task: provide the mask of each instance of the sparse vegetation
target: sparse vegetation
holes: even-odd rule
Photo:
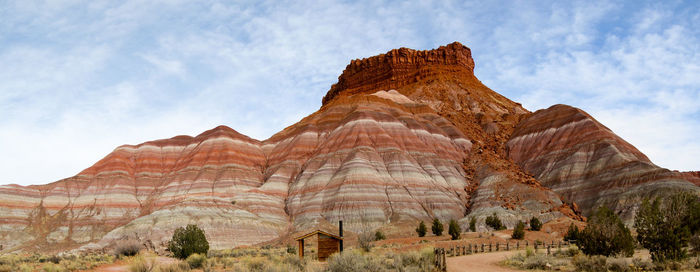
[[[117,256],[134,256],[138,254],[142,247],[140,243],[138,241],[132,240],[127,240],[125,241],[121,241],[115,246],[114,253]],[[56,263],[58,262],[53,262]]]
[[[629,229],[625,226],[617,215],[611,210],[606,207],[599,207],[593,215],[589,219],[588,224],[584,230],[579,233],[579,238],[576,243],[586,255],[598,255],[611,256],[621,254],[625,256],[632,256],[635,244]]]
[[[697,197],[688,193],[679,193],[663,200],[659,197],[652,202],[648,200],[644,200],[636,217],[634,225],[637,231],[637,241],[645,248],[649,249],[652,259],[656,262],[664,263],[668,261],[679,261],[687,257],[687,253],[685,249],[691,239],[692,235],[700,232],[697,225],[700,218],[696,218],[700,205]]]
[[[45,255],[36,253],[30,254],[23,253],[21,254],[5,254],[0,257],[0,272],[5,271],[65,271],[88,270],[103,264],[114,262],[115,258],[114,255],[104,254],[86,254],[81,256],[69,255],[64,255],[60,257],[55,255]]]
[[[460,238],[461,232],[461,228],[455,219],[451,219],[449,223],[448,229],[448,233],[450,234],[452,240],[456,240]]]
[[[370,254],[364,254],[356,250],[345,251],[340,254],[334,254],[328,261],[327,271],[335,272],[372,271],[432,271],[433,267],[433,261],[434,257],[432,248],[426,248],[420,251],[415,251],[399,253],[388,252],[382,255]]]
[[[433,221],[432,228],[432,233],[437,236],[441,236],[444,230],[443,224],[441,223],[439,219],[435,218]]]
[[[523,239],[525,234],[524,230],[525,226],[523,222],[519,220],[515,227],[511,236],[514,239]]]
[[[476,218],[474,217],[470,217],[469,228],[470,231],[472,232],[476,232]]]
[[[186,258],[186,262],[189,264],[190,268],[202,268],[205,263],[206,263],[207,259],[206,255],[195,253]]]
[[[194,253],[205,254],[209,251],[209,245],[204,232],[198,226],[191,224],[184,227],[186,228],[181,227],[175,230],[172,239],[168,244],[168,248],[176,258],[185,259]]]
[[[530,226],[530,230],[534,231],[538,231],[541,230],[542,224],[540,220],[536,217],[533,216],[530,220],[529,224]]]
[[[364,251],[369,252],[373,246],[371,242],[373,242],[375,238],[375,235],[371,232],[367,230],[363,231],[358,234],[358,247]]]
[[[485,221],[486,225],[493,229],[494,230],[503,230],[507,228],[502,224],[502,223],[500,219],[496,214],[495,211],[493,214],[487,217]]]
[[[420,221],[419,225],[416,229],[416,233],[417,233],[419,237],[423,237],[425,236],[427,232],[427,228],[423,221]]]

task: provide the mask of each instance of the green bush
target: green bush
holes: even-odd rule
[[[168,244],[168,249],[172,252],[174,256],[180,259],[185,259],[194,253],[205,254],[209,251],[209,245],[204,232],[198,226],[191,224],[184,228],[182,227],[176,229],[172,237],[172,239]]]
[[[656,198],[651,204],[648,200],[644,200],[635,219],[634,225],[637,231],[637,241],[645,248],[649,249],[652,259],[656,262],[665,262],[669,260],[679,261],[687,257],[687,253],[684,247],[688,245],[694,231],[697,233],[696,225],[700,218],[695,218],[695,209],[699,209],[697,196],[686,193],[680,193],[664,199]]]
[[[542,224],[540,220],[536,217],[532,217],[530,220],[529,225],[530,223],[530,230],[534,231],[538,231],[541,230]]]
[[[579,236],[580,232],[578,227],[573,223],[571,223],[563,239],[566,241],[575,241],[579,240]]]
[[[206,255],[195,253],[186,258],[186,262],[189,264],[190,268],[200,268],[206,263],[207,259]]]
[[[427,228],[423,221],[420,221],[419,225],[416,229],[416,233],[417,233],[419,237],[423,237],[425,236],[427,232]]]
[[[384,232],[378,231],[376,231],[375,234],[374,239],[375,241],[384,240],[386,239],[386,236],[382,233]]]
[[[441,222],[436,218],[433,221],[432,229],[432,233],[437,236],[441,236],[443,231],[444,231],[444,228]]]
[[[472,232],[476,232],[476,219],[475,217],[471,217],[470,219],[469,226],[469,230]]]
[[[514,239],[523,239],[525,234],[524,230],[525,226],[523,222],[519,220],[514,229],[511,237]]]
[[[456,240],[460,238],[461,232],[461,228],[457,222],[453,219],[451,219],[449,223],[448,232],[450,235],[452,240]]]
[[[485,222],[487,226],[491,227],[494,230],[502,230],[506,229],[506,228],[498,217],[495,212],[493,214],[487,217]]]
[[[604,206],[597,209],[595,213],[590,218],[588,224],[584,230],[579,233],[579,239],[576,243],[586,255],[598,255],[611,256],[621,254],[629,257],[633,254],[635,244],[629,229],[625,226],[617,215],[611,210]]]

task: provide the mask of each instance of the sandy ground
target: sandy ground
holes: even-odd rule
[[[106,265],[94,268],[94,269],[88,271],[103,272],[129,272],[129,264],[122,262],[117,262],[115,263]],[[148,261],[152,261],[159,265],[172,263],[177,262],[177,259],[167,257],[151,255],[148,255],[144,257]]]
[[[498,263],[513,255],[518,253],[520,251],[501,251],[503,252],[484,253],[447,258],[447,272],[465,272],[488,271],[501,272],[522,271],[498,265]]]

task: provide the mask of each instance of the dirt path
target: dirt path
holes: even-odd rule
[[[454,257],[447,257],[447,272],[468,272],[485,271],[504,272],[521,271],[518,270],[501,266],[498,263],[511,256],[518,253],[520,251],[501,251],[503,252],[484,253]]]

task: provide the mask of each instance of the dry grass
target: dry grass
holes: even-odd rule
[[[69,271],[88,270],[104,264],[113,263],[115,259],[113,255],[103,254],[67,255],[60,256],[37,254],[5,254],[0,257],[0,272],[7,271],[45,271],[49,272],[56,271]]]

